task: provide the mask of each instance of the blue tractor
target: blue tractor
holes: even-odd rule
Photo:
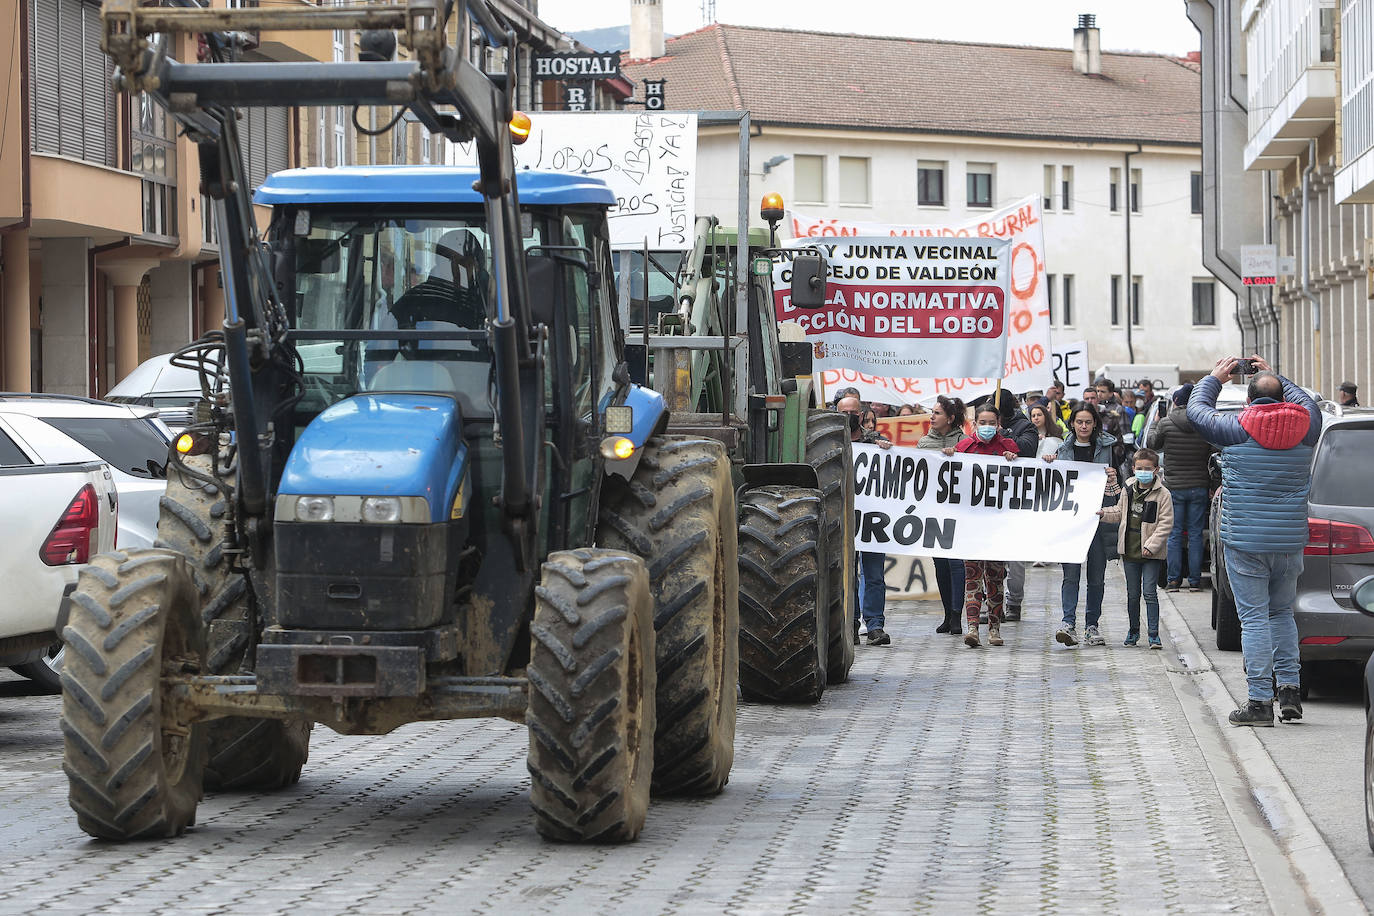
[[[539,833],[559,841],[628,841],[641,832],[650,793],[718,794],[732,769],[738,648],[735,506],[726,451],[715,439],[667,435],[663,398],[631,382],[617,317],[606,217],[614,195],[596,180],[512,169],[512,131],[522,125],[504,81],[468,63],[515,52],[513,32],[480,0],[457,7],[458,48],[447,48],[448,9],[413,0],[405,7],[148,8],[113,0],[104,9],[105,39],[123,89],[149,92],[200,146],[202,179],[219,227],[227,315],[223,326],[177,355],[200,372],[204,398],[194,423],[176,441],[156,547],[99,555],[84,572],[58,623],[67,651],[62,719],[71,805],[87,834],[116,841],[177,835],[192,823],[204,788],[280,788],[299,779],[316,722],[345,734],[382,734],[408,722],[496,715],[528,724],[531,797]],[[476,144],[479,166],[300,169],[271,176],[254,197],[273,214],[265,239],[257,238],[239,157],[235,107],[295,103],[299,105],[404,105],[436,134]],[[370,62],[255,64],[232,61],[234,34],[281,28],[362,28]],[[188,65],[167,59],[153,35],[176,31],[206,34],[212,62]],[[396,30],[414,58],[391,61],[387,30]]]

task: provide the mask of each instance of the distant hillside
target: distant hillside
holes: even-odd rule
[[[608,27],[568,33],[575,39],[599,52],[608,52],[628,49],[629,43],[629,25]]]

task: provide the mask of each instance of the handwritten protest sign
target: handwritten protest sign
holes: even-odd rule
[[[651,250],[681,250],[690,248],[695,218],[697,119],[696,113],[666,112],[543,112],[533,115],[531,134],[524,144],[515,148],[516,169],[539,169],[595,177],[609,184],[618,201],[608,214],[612,247],[641,247],[647,237]],[[475,151],[470,143],[454,147],[457,162],[475,164]]]
[[[1064,384],[1066,396],[1077,397],[1084,387],[1094,381],[1091,373],[1086,340],[1056,345],[1053,350],[1052,367],[1054,376]]]
[[[886,555],[884,566],[884,575],[886,596],[888,600],[916,600],[938,598],[938,587],[932,558],[903,555]],[[962,594],[958,599],[962,606]]]
[[[894,239],[890,237],[859,238],[818,242],[830,265],[825,306],[818,309],[801,309],[790,304],[791,260],[785,256],[775,260],[775,304],[778,320],[799,323],[814,344],[814,366],[819,369],[844,369],[889,376],[925,374],[961,377],[986,376],[998,373],[1004,363],[1008,323],[1009,242],[997,239]]]
[[[790,224],[794,237],[814,242],[834,242],[846,237],[988,237],[1008,240],[1011,244],[1010,269],[1010,323],[1005,363],[1001,373],[1006,389],[1017,392],[1046,388],[1052,379],[1049,311],[1043,226],[1039,198],[1032,196],[982,217],[944,225],[901,225],[868,223],[816,217],[792,211]],[[925,377],[904,379],[885,372],[866,372],[831,367],[818,370],[825,393],[849,386],[857,388],[864,399],[895,404],[932,402],[938,395],[958,396],[966,400],[993,391],[997,373],[988,378]]]
[[[1066,461],[1048,463],[1034,459],[1010,461],[995,457],[960,454],[948,457],[937,451],[854,444],[855,544],[858,550],[892,554],[1014,561],[1083,562],[1099,522],[1097,514],[1107,482],[1103,465]]]

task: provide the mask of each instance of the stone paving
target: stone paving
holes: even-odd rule
[[[1006,647],[968,650],[957,639],[932,633],[938,617],[929,602],[890,606],[891,648],[860,648],[852,679],[811,708],[740,706],[735,769],[725,793],[717,799],[655,802],[640,841],[623,847],[558,847],[539,841],[529,816],[524,728],[498,720],[414,725],[385,737],[347,738],[319,728],[301,785],[274,795],[231,794],[206,797],[194,828],[179,840],[118,846],[88,840],[66,805],[56,698],[19,696],[15,681],[0,684],[0,912],[173,913],[625,912],[630,913],[961,912],[1261,912],[1268,907],[1163,670],[1163,653],[1122,647],[1121,574],[1110,565],[1106,632],[1117,644],[1095,649],[1051,646],[1057,615],[1043,610],[1044,598],[1057,594],[1058,571],[1033,570],[1028,578],[1027,620],[1005,626]]]

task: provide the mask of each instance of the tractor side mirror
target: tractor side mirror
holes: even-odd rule
[[[1374,616],[1374,575],[1365,577],[1356,583],[1351,591],[1352,601],[1357,609],[1367,615]]]
[[[339,240],[327,238],[300,238],[295,241],[296,255],[296,273],[301,274],[310,274],[329,275],[338,273],[341,265],[341,257]]]
[[[828,265],[823,255],[817,253],[796,255],[792,265],[791,306],[804,309],[817,309],[825,306],[827,287]]]

